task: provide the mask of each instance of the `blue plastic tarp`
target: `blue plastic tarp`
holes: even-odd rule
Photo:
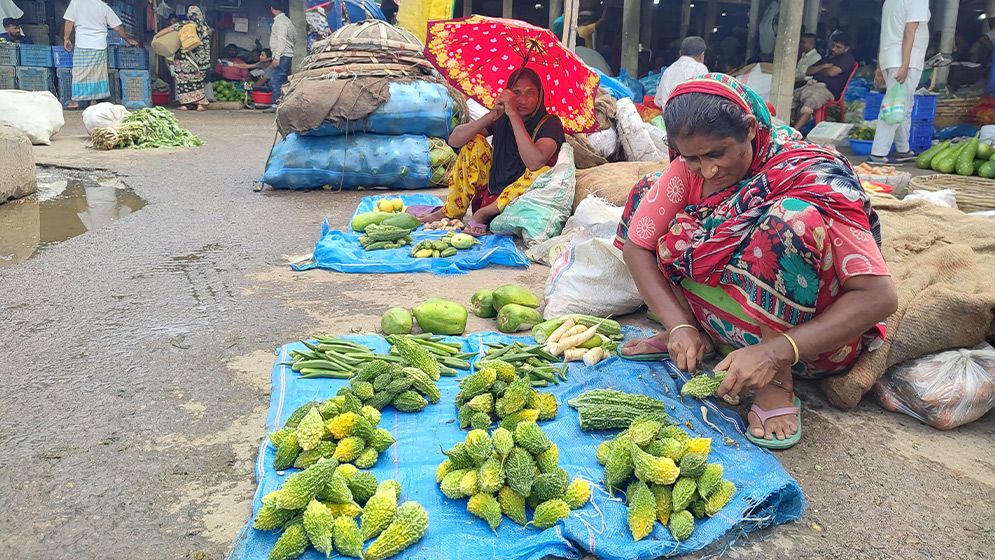
[[[594,68],[590,68],[599,76],[600,80],[599,87],[605,89],[611,94],[614,99],[618,100],[624,98],[633,98],[634,94],[628,86],[617,78],[611,77]],[[642,101],[640,99],[633,101]]]
[[[463,440],[467,432],[459,431],[453,402],[459,386],[454,378],[440,379],[441,401],[416,414],[397,413],[392,407],[384,410],[380,425],[394,435],[398,442],[385,452],[372,471],[380,480],[393,478],[402,485],[402,500],[417,500],[429,512],[429,528],[425,538],[396,558],[403,560],[462,560],[507,559],[537,560],[549,555],[575,560],[589,553],[606,560],[639,560],[689,553],[729,537],[735,537],[749,531],[799,519],[805,504],[800,488],[772,454],[747,442],[730,413],[717,414],[719,408],[712,402],[708,419],[721,433],[702,421],[697,400],[686,404],[675,398],[678,391],[677,370],[669,362],[645,363],[624,361],[616,357],[591,367],[571,363],[567,383],[543,389],[555,394],[560,405],[558,417],[541,425],[560,450],[560,463],[571,475],[592,481],[592,501],[583,508],[572,512],[569,519],[550,529],[523,528],[505,518],[494,534],[484,522],[465,512],[466,500],[448,500],[437,487],[434,476],[437,465],[444,458],[439,451]],[[617,432],[580,432],[577,413],[565,403],[568,399],[594,388],[611,388],[650,395],[667,403],[667,411],[676,422],[690,422],[693,434],[714,438],[709,461],[723,463],[726,478],[735,483],[739,492],[718,516],[697,522],[693,536],[678,545],[672,540],[667,529],[658,524],[649,537],[634,543],[627,527],[625,505],[618,496],[609,496],[601,485],[603,469],[594,459],[598,443],[615,436]],[[302,380],[287,367],[276,365],[272,371],[272,392],[266,431],[277,430],[295,409],[309,400],[331,398],[347,381],[326,379]],[[230,560],[257,560],[266,558],[279,535],[251,529],[251,520],[238,535]],[[261,505],[262,496],[281,487],[284,477],[273,471],[274,449],[264,441],[256,464],[258,487],[253,503],[253,517]],[[485,342],[506,342],[512,338],[495,333],[480,333],[464,338],[464,351],[479,351]],[[347,336],[382,353],[388,349],[386,342],[378,336]],[[277,364],[287,359],[291,348],[303,348],[298,342],[278,349]],[[312,549],[302,559],[317,560],[322,556]]]
[[[365,132],[372,134],[395,135],[411,134],[447,139],[454,126],[453,119],[454,103],[448,89],[443,85],[433,82],[416,81],[408,83],[393,83],[389,85],[390,96],[386,103],[378,107],[367,117],[359,121],[348,121],[338,124],[326,122],[316,129],[306,133],[307,136],[333,136]]]
[[[479,237],[481,243],[469,249],[458,251],[456,255],[446,258],[415,258],[411,256],[409,246],[393,249],[365,251],[358,240],[361,234],[350,231],[333,230],[326,219],[322,224],[322,232],[311,259],[291,265],[294,270],[307,270],[321,268],[350,273],[395,273],[428,272],[440,275],[451,275],[460,274],[494,265],[519,268],[528,268],[530,261],[516,245],[513,236],[491,235]],[[378,200],[385,198],[400,198],[406,206],[442,206],[442,201],[435,196],[419,194],[364,197],[358,206],[354,215],[374,210]],[[445,231],[428,231],[420,228],[412,233],[414,243],[424,239],[441,237]]]

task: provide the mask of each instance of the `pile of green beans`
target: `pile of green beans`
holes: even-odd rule
[[[519,376],[528,378],[533,387],[543,387],[553,384],[557,385],[562,381],[567,381],[567,362],[560,363],[561,359],[545,351],[542,345],[528,346],[518,342],[510,344],[487,343],[488,350],[484,353],[483,361],[500,360],[514,365]]]

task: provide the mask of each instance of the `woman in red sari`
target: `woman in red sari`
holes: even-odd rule
[[[882,321],[895,311],[898,298],[881,254],[878,220],[850,164],[836,151],[803,142],[790,127],[773,128],[768,108],[756,94],[727,75],[710,74],[683,83],[672,92],[664,117],[671,149],[671,163],[665,172],[646,176],[631,192],[616,242],[646,303],[668,330],[625,346],[624,356],[666,351],[682,370],[695,372],[704,356],[717,348],[726,356],[714,369],[729,372],[717,393],[721,396],[755,392],[747,436],[758,445],[779,449],[790,447],[800,438],[800,402],[793,392],[792,377],[816,378],[846,371],[862,352],[876,349],[884,334]]]

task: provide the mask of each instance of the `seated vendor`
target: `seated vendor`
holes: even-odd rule
[[[759,445],[777,449],[788,448],[800,439],[800,402],[793,393],[793,375],[811,380],[847,371],[863,353],[875,350],[883,342],[884,320],[897,310],[897,294],[880,250],[880,232],[877,217],[850,164],[837,151],[804,142],[792,128],[772,126],[769,112],[760,96],[725,74],[709,74],[682,83],[671,93],[664,115],[671,151],[668,169],[646,177],[631,191],[616,242],[644,300],[666,328],[662,333],[624,345],[622,357],[647,360],[651,354],[668,354],[680,369],[694,373],[715,348],[726,355],[713,369],[729,372],[716,393],[720,396],[756,393],[748,416],[750,440]]]
[[[444,207],[431,209],[410,209],[424,222],[433,222],[444,218],[463,219],[469,207],[473,214],[466,222],[465,232],[472,235],[486,235],[489,223],[529,187],[536,178],[554,164],[561,146],[565,139],[562,123],[558,117],[547,112],[541,82],[536,72],[525,67],[509,77],[510,88],[501,92],[492,110],[478,120],[458,126],[451,132],[448,143],[460,153],[450,173],[447,201]],[[485,139],[492,135],[493,148]]]
[[[234,44],[229,44],[225,47],[224,54],[224,58],[218,61],[214,69],[217,79],[239,82],[245,81],[249,76],[249,72],[245,61],[238,56],[238,47]]]
[[[31,38],[23,34],[19,19],[12,18],[4,18],[2,22],[4,30],[4,32],[0,34],[0,41],[23,44],[34,44]]]
[[[246,69],[248,76],[246,77],[253,80],[252,87],[256,90],[269,90],[269,82],[273,71],[272,64],[272,51],[268,48],[264,48],[259,51],[258,62],[254,64],[233,64],[234,68]]]
[[[841,98],[857,62],[850,51],[850,37],[842,32],[834,35],[830,56],[826,57],[808,68],[806,75],[810,77],[808,83],[794,91],[794,110],[797,116],[794,127],[800,131],[809,121],[817,110],[830,101]]]

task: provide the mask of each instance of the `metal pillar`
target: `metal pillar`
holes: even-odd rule
[[[560,16],[564,14],[564,4],[563,0],[550,0],[549,15],[549,25],[552,29],[553,22]]]
[[[473,0],[463,0],[463,8],[462,17],[469,17],[473,12]]]
[[[638,69],[639,35],[639,22],[640,0],[624,0],[623,6],[622,41],[622,46],[621,67],[627,70],[630,76],[637,79]]]
[[[719,0],[709,0],[707,8],[706,17],[704,22],[704,26],[700,35],[702,37],[708,42],[716,25],[719,7]]]
[[[804,31],[808,33],[817,33],[820,11],[820,0],[805,0],[804,23]]]
[[[779,118],[790,122],[796,65],[801,31],[803,6],[801,2],[785,1],[780,3],[779,22],[774,55],[774,65],[771,94],[771,101]]]
[[[954,49],[955,35],[959,6],[959,0],[945,0],[943,7],[942,18],[942,23],[939,49],[941,53],[952,53]],[[936,90],[941,90],[947,83],[949,72],[949,67],[941,67],[934,70],[936,74],[934,82]]]
[[[503,18],[513,18],[513,0],[503,0],[502,15]]]
[[[750,5],[748,25],[748,32],[746,56],[747,62],[753,56],[757,43],[759,23],[760,13],[760,0],[751,0]]]
[[[652,39],[654,7],[653,0],[642,0],[641,13],[641,24],[639,41],[643,48],[652,49]]]
[[[681,38],[687,37],[689,31],[691,11],[691,0],[684,0],[682,6],[681,18],[680,37]]]
[[[293,54],[295,66],[299,66],[303,61],[307,54],[307,26],[305,16],[305,0],[290,0],[287,14],[294,26],[296,31],[294,50]]]

